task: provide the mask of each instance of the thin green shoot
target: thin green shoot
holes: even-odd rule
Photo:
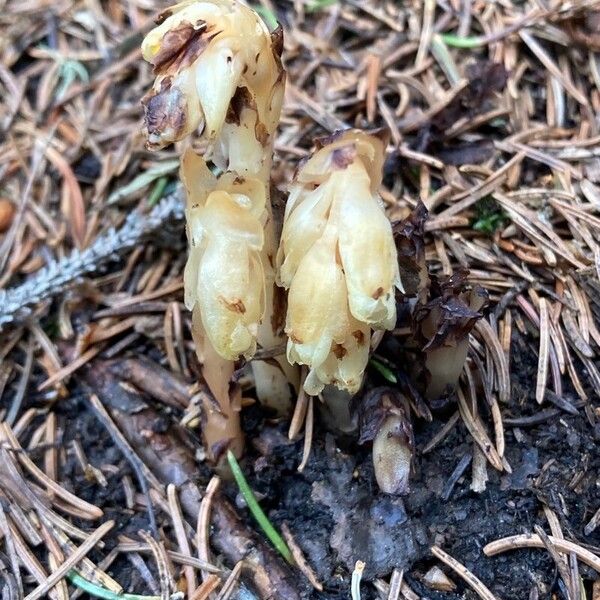
[[[376,370],[388,381],[395,384],[398,382],[396,377],[392,370],[384,363],[382,358],[373,356],[369,362],[372,367]]]
[[[77,80],[85,84],[89,83],[90,80],[88,71],[84,64],[76,60],[66,58],[58,51],[48,47],[41,43],[38,47],[49,55],[58,65],[58,85],[54,92],[56,100],[61,100],[65,95],[72,84]]]
[[[433,34],[431,41],[431,49],[432,53],[446,75],[451,85],[454,86],[460,81],[461,77],[457,67],[453,59],[448,50],[447,46],[444,42],[443,38],[438,34]]]
[[[67,576],[71,583],[83,591],[94,597],[109,600],[161,600],[161,596],[142,595],[125,593],[116,593],[103,587],[91,582],[83,577],[75,571],[70,571]],[[183,598],[183,594],[180,592],[170,595],[170,600],[178,600]]]
[[[176,171],[179,167],[179,160],[171,160],[159,163],[155,166],[143,172],[134,178],[131,182],[124,186],[119,188],[110,194],[106,202],[110,205],[114,204],[123,200],[145,188],[155,181]]]
[[[166,176],[158,178],[148,198],[148,202],[149,206],[154,206],[163,196],[169,180]]]
[[[471,49],[479,47],[485,44],[484,38],[478,37],[461,37],[454,34],[439,34],[444,43],[448,46],[464,49]]]
[[[291,564],[295,563],[293,557],[289,548],[283,539],[268,519],[258,502],[248,483],[234,454],[229,450],[227,453],[227,458],[233,475],[250,511],[267,537],[284,558]]]

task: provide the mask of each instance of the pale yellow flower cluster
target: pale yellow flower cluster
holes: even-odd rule
[[[265,226],[270,220],[269,185],[273,136],[279,120],[285,77],[279,57],[281,37],[271,33],[253,10],[234,0],[189,0],[171,7],[160,16],[160,24],[147,35],[142,45],[143,57],[153,64],[156,77],[152,91],[144,99],[149,146],[158,147],[183,139],[197,130],[210,145],[208,153],[212,162],[225,173],[219,177],[213,175],[202,158],[188,150],[182,162],[181,175],[186,187],[188,235],[190,254],[185,274],[186,305],[200,314],[194,319],[220,356],[228,360],[252,356],[256,350],[259,327],[266,309],[266,296],[273,297],[266,288],[265,271],[270,269],[271,288],[275,275],[263,251],[272,234]]]
[[[280,61],[281,35],[271,34],[255,12],[235,0],[187,0],[162,13],[160,24],[146,36],[142,46],[144,58],[153,64],[156,79],[152,90],[144,99],[149,146],[158,147],[183,139],[198,129],[208,146],[207,155],[223,173],[218,177],[212,174],[204,159],[187,150],[182,161],[181,176],[186,189],[188,237],[191,249],[185,272],[185,303],[193,312],[196,339],[208,339],[216,354],[228,361],[254,356],[257,346],[276,346],[280,334],[274,324],[284,319],[273,292],[274,280],[289,291],[285,330],[288,336],[287,360],[310,367],[304,385],[307,393],[318,394],[327,383],[353,393],[359,389],[368,359],[372,329],[392,329],[396,319],[395,288],[401,286],[392,231],[378,195],[383,165],[384,143],[377,137],[351,130],[332,136],[300,168],[290,190],[278,253],[269,195],[271,155],[283,97],[285,75]],[[286,357],[277,357],[279,368],[265,362],[258,367],[275,371],[256,380],[275,377],[282,379],[277,392],[271,384],[270,395],[288,395]]]
[[[255,353],[258,325],[264,313],[264,277],[260,254],[264,241],[264,223],[266,216],[264,185],[253,178],[242,179],[229,172],[218,178],[211,173],[203,159],[189,148],[183,156],[181,173],[188,195],[187,221],[190,250],[184,274],[185,292],[185,304],[189,310],[198,310],[204,332],[219,355],[228,360],[235,360],[243,355],[249,358]]]
[[[395,288],[401,288],[396,250],[390,223],[386,216],[377,191],[381,181],[384,147],[377,137],[351,130],[341,133],[328,140],[299,170],[290,191],[278,255],[279,283],[289,289],[286,331],[289,337],[287,354],[291,362],[307,365],[310,369],[304,385],[307,394],[317,394],[328,383],[353,393],[358,390],[368,359],[372,329],[392,329],[396,320]]]

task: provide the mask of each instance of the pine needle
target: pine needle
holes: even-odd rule
[[[171,222],[176,223],[183,220],[183,208],[180,192],[176,191],[157,204],[148,215],[142,215],[137,212],[131,212],[119,230],[111,229],[99,237],[85,250],[75,250],[68,256],[58,261],[54,261],[29,278],[20,286],[5,290],[0,290],[0,332],[7,324],[23,321],[31,314],[35,305],[64,293],[68,289],[75,285],[82,277],[96,272],[109,262],[118,258],[136,246],[144,239],[165,228],[165,224]]]
[[[89,581],[73,570],[67,576],[70,581],[77,587],[94,597],[101,598],[107,600],[161,600],[161,596],[154,596],[123,593],[116,593],[103,587]],[[183,593],[179,592],[170,596],[170,600],[177,600],[183,598]]]

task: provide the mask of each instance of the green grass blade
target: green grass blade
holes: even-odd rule
[[[371,357],[369,364],[373,367],[388,381],[395,384],[397,383],[397,379],[395,375],[391,369],[386,365],[375,357]]]
[[[231,469],[237,484],[245,500],[250,511],[260,526],[267,537],[284,558],[293,565],[294,561],[291,552],[287,545],[275,528],[270,522],[259,504],[242,472],[238,462],[233,453],[229,450],[227,453],[227,458]]]

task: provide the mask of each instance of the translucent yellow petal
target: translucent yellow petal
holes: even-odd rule
[[[234,360],[241,354],[253,354],[256,348],[256,336],[258,323],[262,316],[264,292],[260,262],[257,256],[243,244],[228,242],[219,237],[210,240],[202,257],[197,282],[197,294],[204,327],[216,351],[225,358]],[[222,268],[224,264],[228,265],[227,269]]]
[[[358,165],[353,169],[348,169],[347,177],[339,184],[336,199],[336,215],[339,220],[339,250],[346,279],[350,309],[354,317],[377,328],[392,328],[395,323],[396,314],[395,299],[395,286],[399,284],[397,254],[390,223],[378,201],[377,197],[372,195],[369,188],[369,178],[365,170]]]
[[[336,239],[323,237],[312,246],[300,263],[292,282],[289,293],[286,332],[296,345],[316,346],[321,339],[325,337],[331,340],[337,337],[345,325],[343,312],[340,316],[340,307],[346,306],[346,288],[341,268],[336,259]]]
[[[214,46],[204,52],[198,64],[196,78],[196,88],[206,123],[205,135],[210,139],[214,139],[220,132],[224,123],[231,99],[236,91],[241,73],[244,67],[244,62],[234,54],[226,41]]]
[[[282,233],[279,251],[277,259],[278,263],[278,283],[284,287],[289,287],[301,261],[306,253],[323,233],[327,222],[327,217],[331,204],[332,197],[330,193],[330,188],[324,185],[311,192],[303,195],[301,201],[297,202],[286,218]]]

